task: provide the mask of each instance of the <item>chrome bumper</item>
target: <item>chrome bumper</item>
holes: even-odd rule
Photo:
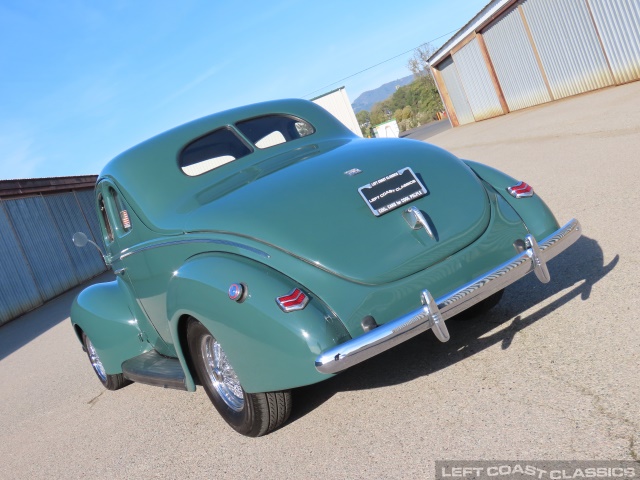
[[[388,322],[360,336],[325,351],[316,358],[315,365],[319,372],[329,374],[337,373],[391,348],[431,328],[440,341],[445,342],[449,340],[449,333],[444,321],[470,307],[518,280],[533,271],[541,282],[547,283],[550,279],[546,263],[570,246],[580,237],[581,228],[578,220],[572,220],[538,244],[531,234],[525,237],[526,249],[508,261],[461,287],[435,300],[427,289],[421,292],[422,307],[394,320]]]

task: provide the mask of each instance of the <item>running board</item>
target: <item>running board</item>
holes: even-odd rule
[[[154,350],[150,351],[125,361],[122,365],[123,376],[128,379],[134,382],[167,388],[182,390],[187,390],[184,371],[178,359],[163,356]]]

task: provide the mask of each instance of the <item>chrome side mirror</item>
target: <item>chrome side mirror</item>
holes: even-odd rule
[[[81,248],[85,246],[89,243],[93,245],[100,253],[106,265],[110,267],[110,259],[103,253],[101,249],[96,243],[89,239],[85,233],[81,232],[76,232],[72,237],[72,241],[76,247]]]
[[[75,246],[80,248],[85,246],[88,242],[88,238],[85,233],[81,232],[77,232],[73,234],[72,240]]]

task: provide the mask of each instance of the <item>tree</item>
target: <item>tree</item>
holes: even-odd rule
[[[428,43],[422,45],[415,50],[413,56],[408,62],[407,66],[412,72],[415,78],[413,82],[397,89],[395,93],[387,99],[374,105],[371,110],[370,117],[370,125],[376,125],[385,122],[391,118],[392,114],[398,123],[401,132],[436,119],[438,113],[444,108],[427,60],[435,53],[435,49]]]
[[[370,112],[365,110],[361,110],[356,114],[356,118],[360,127],[362,133],[364,137],[368,137],[370,135],[371,119]]]
[[[433,46],[428,43],[425,43],[414,50],[413,57],[408,61],[407,68],[413,73],[416,80],[421,80],[430,83],[434,82],[432,77],[428,60],[435,52],[436,50]]]
[[[390,102],[390,98],[381,102],[376,103],[372,108],[371,112],[370,121],[373,126],[378,125],[387,121],[391,118],[394,108],[391,107]]]
[[[402,110],[401,114],[402,116],[401,120],[408,120],[412,118],[413,117],[413,113],[412,108],[410,105],[406,105]]]
[[[357,112],[356,117],[360,126],[361,127],[365,127],[369,126],[371,120],[370,119],[370,112],[366,110],[362,110],[362,111]]]

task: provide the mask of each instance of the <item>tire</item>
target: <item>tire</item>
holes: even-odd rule
[[[192,362],[198,377],[209,398],[224,420],[235,430],[240,434],[252,437],[262,436],[275,430],[285,423],[291,412],[291,391],[257,393],[246,393],[242,387],[221,346],[207,329],[200,323],[192,319],[187,328],[187,341]]]
[[[504,293],[504,289],[502,289],[464,311],[453,317],[457,320],[467,321],[475,319],[478,316],[487,312],[497,305],[501,299]]]
[[[82,331],[82,341],[90,362],[98,378],[104,387],[109,390],[117,390],[132,383],[130,380],[125,379],[122,373],[118,374],[107,374],[105,371],[101,361],[95,349],[88,336]]]

